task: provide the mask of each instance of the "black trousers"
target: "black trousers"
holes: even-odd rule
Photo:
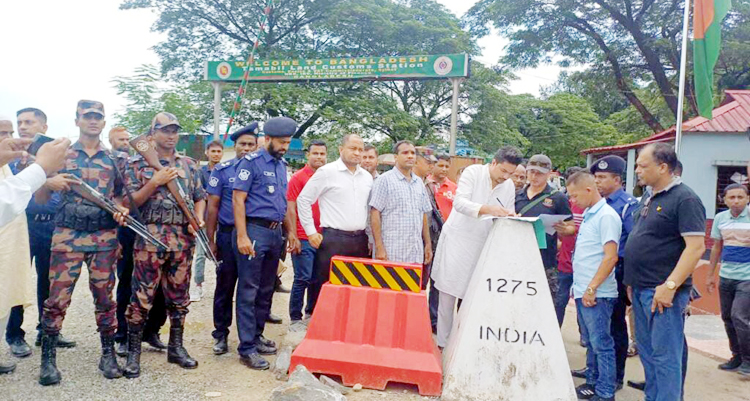
[[[231,326],[233,318],[233,302],[238,279],[237,259],[232,244],[232,239],[236,235],[231,226],[220,225],[216,235],[216,242],[221,264],[215,268],[217,276],[213,307],[213,319],[215,330],[211,333],[214,338],[226,337],[229,333],[229,327]]]
[[[720,278],[719,292],[720,296],[721,314],[729,340],[730,350],[734,356],[740,356],[743,363],[750,362],[750,280],[735,280],[724,278]]]
[[[364,230],[356,232],[350,232],[327,228],[322,229],[323,240],[316,253],[312,281],[308,289],[310,296],[310,301],[313,311],[316,304],[323,284],[329,280],[330,261],[333,256],[343,256],[368,258],[370,254],[368,247],[368,238]]]
[[[620,258],[615,267],[615,275],[619,294],[618,299],[614,306],[611,318],[611,334],[614,340],[616,369],[616,383],[623,383],[625,371],[629,341],[626,310],[629,303],[627,296],[627,289],[623,282],[624,272],[624,260]]]
[[[137,234],[128,228],[120,227],[118,230],[118,239],[122,248],[122,253],[120,258],[117,263],[117,268],[118,282],[116,292],[116,297],[117,305],[116,314],[118,326],[115,336],[115,341],[122,343],[127,341],[127,336],[128,326],[125,314],[128,306],[130,304],[132,291],[131,284],[134,265],[133,257],[135,237]],[[164,294],[158,285],[155,295],[152,307],[149,313],[146,324],[144,327],[144,337],[158,332],[165,323],[167,318]]]

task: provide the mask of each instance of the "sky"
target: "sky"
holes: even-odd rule
[[[149,10],[119,10],[120,0],[1,0],[0,13],[4,18],[0,26],[0,52],[0,115],[14,118],[17,110],[27,107],[37,107],[47,114],[49,128],[47,134],[53,137],[77,138],[78,130],[74,123],[76,103],[81,99],[99,100],[104,103],[107,115],[111,116],[125,107],[125,99],[117,94],[112,81],[114,77],[131,75],[138,66],[145,64],[159,64],[159,59],[151,48],[161,41],[164,36],[150,31],[157,15]],[[553,83],[561,70],[555,66],[545,66],[536,69],[517,71],[519,79],[510,84],[510,92],[539,94],[539,87]],[[495,34],[479,41],[483,53],[477,60],[489,65],[496,64],[507,41]],[[462,15],[475,3],[470,0],[437,0],[458,16]],[[113,125],[114,119],[110,116],[105,132]]]

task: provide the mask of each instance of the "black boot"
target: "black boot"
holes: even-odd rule
[[[171,321],[170,334],[168,346],[168,362],[177,364],[183,368],[188,369],[196,369],[199,363],[191,357],[183,346],[183,326],[181,326],[179,322]]]
[[[152,347],[157,350],[162,351],[167,349],[167,347],[161,340],[159,336],[158,332],[156,333],[145,334],[142,341],[147,343]]]
[[[39,383],[44,386],[47,386],[57,384],[61,381],[61,374],[56,365],[56,351],[58,336],[56,335],[49,335],[45,334],[42,338],[42,349],[40,373]]]
[[[128,378],[136,378],[140,376],[140,363],[141,349],[142,329],[136,329],[133,327],[129,327],[128,332],[128,349],[126,366],[123,370],[124,376]]]
[[[117,361],[114,351],[114,336],[101,333],[102,354],[99,365],[99,369],[106,379],[114,379],[122,377],[122,370]]]

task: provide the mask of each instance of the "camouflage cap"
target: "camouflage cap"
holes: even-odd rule
[[[88,113],[95,113],[100,115],[103,117],[105,116],[104,107],[102,103],[98,101],[88,100],[80,100],[77,105],[77,116],[82,116]]]
[[[151,132],[155,131],[155,130],[164,128],[171,125],[174,125],[181,129],[181,127],[175,115],[167,112],[161,112],[156,115],[152,121],[151,128]]]

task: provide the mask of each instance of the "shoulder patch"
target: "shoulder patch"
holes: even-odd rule
[[[238,173],[238,178],[243,181],[246,181],[250,176],[250,171],[245,169],[241,169]]]
[[[213,176],[211,178],[210,176],[209,182],[208,184],[212,187],[217,187],[218,183],[219,185],[219,180],[217,177]]]
[[[216,170],[222,170],[232,165],[232,161],[231,160],[229,161],[223,162],[219,164],[216,166],[215,167]]]
[[[260,156],[260,152],[256,151],[257,152],[248,153],[250,154],[245,155],[245,159],[251,161],[259,157]]]

